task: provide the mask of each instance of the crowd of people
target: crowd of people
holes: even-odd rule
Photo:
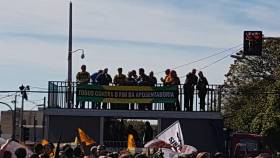
[[[12,157],[19,158],[162,158],[166,157],[162,151],[162,150],[154,148],[152,149],[145,149],[133,152],[132,152],[127,149],[123,149],[119,151],[110,151],[103,145],[98,145],[96,144],[85,148],[80,145],[62,144],[59,149],[52,143],[44,144],[38,143],[31,148],[23,147],[18,148],[14,151],[5,150],[5,151],[1,150],[0,154],[0,158],[14,158]],[[173,158],[210,158],[210,153],[206,152],[200,152],[202,153],[182,154],[178,154],[173,156]],[[216,153],[213,158],[224,158],[223,153]],[[28,154],[28,150],[32,149],[32,154]]]
[[[159,83],[157,79],[154,75],[154,71],[150,71],[148,76],[143,68],[139,68],[138,73],[134,70],[129,71],[127,75],[123,74],[123,69],[118,67],[117,71],[118,73],[112,78],[108,72],[108,68],[103,69],[105,70],[100,70],[91,74],[86,70],[86,65],[81,65],[81,71],[76,74],[76,80],[78,84],[88,84],[90,83],[96,85],[105,85],[128,86],[155,86]],[[198,93],[198,97],[200,98],[200,110],[205,112],[205,99],[207,92],[207,88],[208,82],[202,71],[198,71],[198,77],[196,74],[196,69],[194,69],[186,75],[186,77],[183,88],[184,90],[184,110],[189,111],[193,111],[193,101],[195,89],[197,89]],[[161,84],[164,86],[177,86],[181,84],[180,79],[178,76],[176,71],[168,69],[165,72],[165,77],[160,78]],[[164,110],[169,111],[180,111],[181,108],[179,102],[178,98],[179,92],[177,92],[177,100],[175,104],[167,103],[164,104]],[[92,102],[92,109],[107,109],[107,103]],[[129,109],[128,105],[122,104],[111,104],[111,109],[123,110],[127,110]],[[153,105],[145,103],[146,104],[138,104],[138,110],[151,110]],[[85,102],[80,102],[80,108],[85,108]],[[133,110],[137,108],[133,105],[129,108]],[[76,108],[79,108],[79,103],[76,103]]]
[[[13,149],[9,150],[5,150],[5,144],[1,146],[0,154],[0,158],[164,158],[168,157],[173,158],[223,158],[228,157],[224,153],[218,152],[214,153],[204,152],[180,153],[174,154],[172,157],[164,155],[167,154],[160,148],[142,148],[138,150],[132,151],[127,148],[122,148],[117,151],[113,151],[105,146],[103,145],[93,144],[89,146],[84,146],[84,144],[66,144],[68,143],[63,144],[59,143],[55,145],[50,142],[45,143],[41,142],[36,144],[32,147],[28,147],[24,145],[20,147]],[[270,158],[273,156],[268,153],[260,153],[256,158]],[[237,155],[232,156],[235,158],[244,158],[248,156],[242,155]],[[280,157],[278,152],[276,158]],[[60,147],[58,149],[57,145]]]

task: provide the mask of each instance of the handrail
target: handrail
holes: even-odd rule
[[[109,104],[103,103],[97,103],[93,101],[85,101],[85,106],[81,107],[77,101],[76,95],[76,91],[77,83],[72,81],[71,86],[71,95],[70,93],[71,101],[71,107],[67,107],[67,98],[69,94],[67,93],[68,83],[65,81],[49,81],[48,94],[48,108],[83,108],[88,109],[86,108],[99,109],[112,109],[115,105],[108,103]],[[208,89],[205,99],[206,108],[203,110],[206,111],[220,112],[221,108],[221,85],[208,85],[207,89]],[[176,103],[180,106],[176,108],[180,111],[200,111],[200,99],[198,95],[198,89],[194,89],[192,109],[187,110],[186,100],[187,98],[187,94],[184,88],[184,84],[180,84],[178,87],[178,103]],[[161,103],[152,103],[152,110],[157,111],[166,110],[165,108],[167,104]],[[130,103],[125,110],[135,110],[139,109],[138,104],[134,103]],[[155,87],[162,87],[164,84],[156,84]],[[110,86],[116,86],[111,84]]]

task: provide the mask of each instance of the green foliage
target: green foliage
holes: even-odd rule
[[[279,149],[280,145],[271,141],[280,137],[280,70],[280,40],[272,40],[264,42],[263,55],[259,57],[245,57],[236,59],[230,67],[229,71],[225,76],[227,78],[224,85],[223,103],[225,123],[227,127],[232,129],[235,131],[244,131],[259,134],[263,134],[265,138],[265,141],[271,149]]]

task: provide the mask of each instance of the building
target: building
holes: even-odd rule
[[[36,136],[36,140],[38,140],[42,139],[42,132],[43,116],[43,112],[42,110],[36,111],[25,110],[23,113],[23,127],[27,133],[27,140],[32,141],[34,140],[34,135]],[[13,130],[13,111],[9,110],[10,111],[1,111],[1,123],[2,137],[5,138],[11,138]],[[21,135],[21,108],[17,108],[16,111],[16,119],[15,124],[16,122],[16,128],[15,132],[16,139],[19,139],[20,141]],[[35,127],[34,124],[34,119],[35,121]],[[35,131],[35,135],[34,133]]]

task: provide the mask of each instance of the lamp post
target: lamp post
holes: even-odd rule
[[[73,107],[71,106],[72,98],[72,54],[76,52],[81,51],[81,58],[83,59],[85,57],[83,49],[78,49],[74,51],[72,51],[72,3],[70,0],[69,13],[69,31],[68,48],[68,76],[67,83],[68,81],[67,88],[67,107],[69,108]]]
[[[15,140],[15,128],[16,122],[15,124],[16,118],[16,104],[15,102],[14,111],[9,104],[2,102],[0,102],[0,104],[3,104],[7,106],[7,108],[8,106],[12,113],[12,140]]]

